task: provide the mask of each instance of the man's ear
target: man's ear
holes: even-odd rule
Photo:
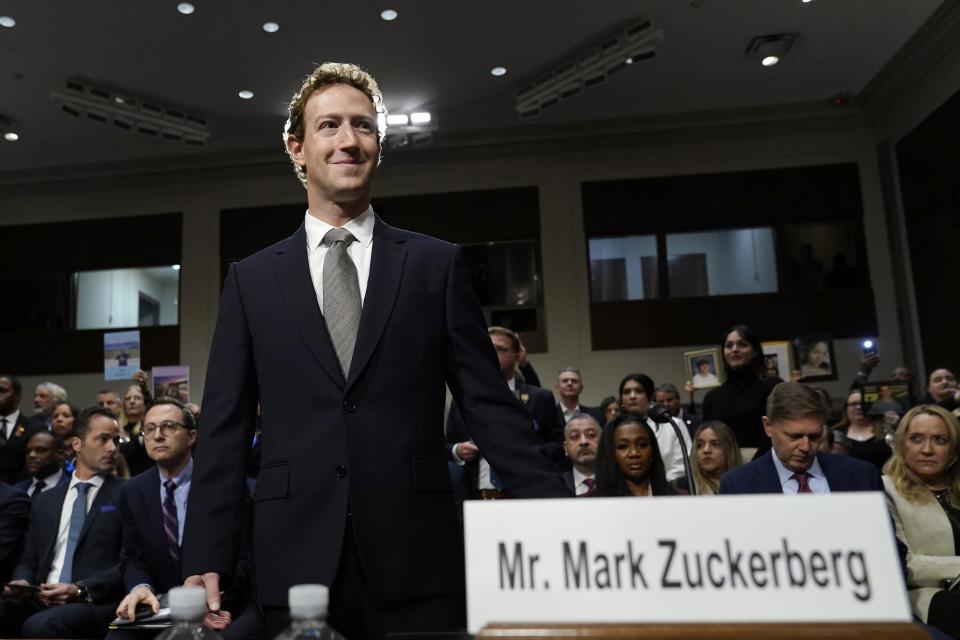
[[[292,133],[287,135],[286,140],[286,147],[289,155],[301,166],[305,166],[305,160],[303,156],[303,143]]]
[[[71,437],[70,442],[70,446],[76,454],[82,447],[82,440],[78,437]]]
[[[772,437],[772,433],[773,425],[769,418],[767,416],[763,416],[762,419],[764,430],[768,438]]]

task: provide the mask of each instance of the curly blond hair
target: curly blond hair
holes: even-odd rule
[[[903,417],[897,427],[895,435],[894,453],[884,466],[884,473],[893,480],[896,490],[910,502],[921,504],[932,500],[933,496],[924,483],[908,466],[905,459],[906,438],[910,423],[919,415],[923,414],[942,418],[947,428],[953,461],[948,467],[946,481],[948,502],[956,508],[960,507],[960,465],[955,464],[960,451],[960,421],[951,413],[938,405],[920,405],[909,410]]]
[[[326,62],[316,67],[304,80],[301,86],[292,97],[288,107],[289,116],[283,131],[283,138],[285,149],[288,136],[292,135],[298,140],[303,141],[305,129],[303,117],[305,106],[310,97],[318,90],[336,84],[344,84],[355,88],[365,94],[370,100],[377,115],[378,136],[381,144],[385,138],[387,113],[378,84],[373,76],[358,66],[350,63]],[[298,179],[306,187],[306,169],[295,160],[291,154],[287,151]]]

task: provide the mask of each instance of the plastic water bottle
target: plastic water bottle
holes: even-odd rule
[[[206,593],[202,587],[175,587],[168,592],[168,599],[173,625],[155,638],[158,640],[214,640],[220,638],[219,634],[203,626],[202,620],[207,610],[206,605]]]
[[[329,597],[328,588],[322,585],[311,585],[297,585],[290,588],[288,594],[288,601],[291,619],[291,625],[277,636],[275,640],[297,640],[306,639],[329,640],[345,640],[341,634],[326,624]]]

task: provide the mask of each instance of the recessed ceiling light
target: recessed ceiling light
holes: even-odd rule
[[[387,9],[381,12],[381,18],[386,21],[391,21],[395,20],[398,16],[398,12],[392,9]]]
[[[0,26],[7,28],[13,28],[16,24],[15,19],[9,16],[0,16]]]
[[[387,116],[387,124],[393,126],[405,125],[409,124],[409,117],[404,114],[392,114]]]
[[[19,134],[12,132],[7,132],[2,135],[6,141],[14,142],[19,140]]]
[[[263,32],[272,33],[276,33],[280,28],[278,23],[274,22],[267,22],[262,25]]]
[[[627,64],[632,64],[634,63],[634,59],[631,57],[627,57],[624,62]]]
[[[812,0],[801,0],[803,4],[804,3],[810,3],[814,1]]]
[[[238,92],[238,96],[242,99],[248,100],[254,97],[254,93],[252,91],[248,90],[242,90]]]
[[[186,15],[192,14],[196,10],[193,4],[186,2],[182,2],[177,5],[177,9],[181,14]]]
[[[505,75],[507,73],[507,69],[502,66],[493,67],[490,72],[493,76],[498,77]]]
[[[428,112],[415,112],[410,115],[410,120],[411,124],[418,125],[429,124],[431,120],[431,114]]]
[[[171,265],[172,270],[177,271],[178,271],[181,269],[181,265],[177,264],[173,264],[175,265]]]
[[[779,62],[779,57],[770,55],[772,56],[767,56],[763,58],[761,62],[763,66],[767,66],[767,67],[775,65]]]

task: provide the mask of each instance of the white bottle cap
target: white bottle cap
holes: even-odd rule
[[[172,617],[176,619],[190,620],[199,619],[203,617],[207,610],[206,601],[206,593],[204,588],[196,586],[188,587],[176,587],[171,589],[168,593],[168,600]]]
[[[291,617],[295,619],[325,618],[327,614],[329,595],[327,586],[317,584],[293,585],[288,591],[288,601]]]

